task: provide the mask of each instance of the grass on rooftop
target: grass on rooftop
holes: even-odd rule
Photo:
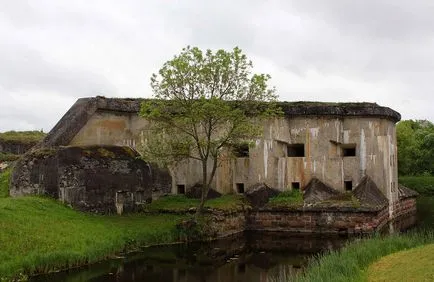
[[[269,201],[266,205],[266,207],[280,208],[281,207],[293,207],[302,206],[303,204],[303,197],[302,192],[298,189],[292,189],[294,190],[286,191],[282,192],[276,196],[269,199]]]
[[[8,131],[6,132],[0,133],[0,141],[7,142],[27,143],[31,143],[38,142],[43,139],[46,135],[46,133],[39,131]]]

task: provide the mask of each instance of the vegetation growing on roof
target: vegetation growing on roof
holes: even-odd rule
[[[293,189],[293,190],[281,192],[277,196],[270,198],[268,204],[267,202],[266,207],[274,208],[295,207],[299,207],[303,205],[303,196],[302,192],[298,189]]]
[[[32,143],[36,143],[42,140],[46,135],[47,134],[41,131],[8,131],[6,132],[0,133],[0,142],[7,142],[26,143],[24,144]]]

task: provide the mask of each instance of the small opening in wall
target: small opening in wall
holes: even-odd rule
[[[177,185],[177,194],[185,194],[185,186],[186,185],[181,184]]]
[[[291,185],[292,189],[300,189],[300,182],[292,182]]]
[[[186,270],[184,269],[180,269],[179,268],[178,273],[179,278],[184,278],[186,275]]]
[[[356,156],[356,145],[354,144],[350,144],[352,145],[343,145],[342,148],[342,155],[345,157]]]
[[[287,156],[290,157],[304,157],[305,155],[305,153],[304,144],[288,144],[287,147]]]
[[[238,193],[244,193],[244,183],[236,183],[237,194]]]
[[[345,189],[347,191],[351,191],[352,189],[352,181],[344,181]]]
[[[233,152],[235,156],[236,157],[240,158],[245,157],[249,157],[249,145],[244,143],[244,144],[235,145],[233,148]]]
[[[246,264],[242,263],[238,265],[238,273],[245,273],[246,271]]]

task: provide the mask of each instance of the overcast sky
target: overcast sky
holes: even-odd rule
[[[49,131],[78,98],[99,95],[110,97],[150,97],[152,93],[149,84],[149,77],[186,45],[215,49],[219,48],[230,49],[239,45],[254,63],[256,71],[272,74],[271,84],[276,87],[281,100],[374,102],[398,110],[405,119],[428,119],[434,122],[434,0],[369,0],[359,1],[337,0],[284,0],[280,1],[238,0],[225,1],[186,0],[174,1],[170,0],[146,1],[42,0],[36,1],[0,0],[0,130],[40,130]]]

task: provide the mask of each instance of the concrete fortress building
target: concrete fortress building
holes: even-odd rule
[[[415,196],[398,185],[397,172],[397,150],[395,125],[400,119],[400,114],[392,109],[371,103],[278,102],[285,114],[279,117],[266,120],[263,124],[263,136],[255,141],[250,147],[240,148],[235,158],[222,160],[211,187],[221,193],[243,193],[260,183],[281,191],[293,189],[307,189],[310,183],[320,183],[334,193],[354,190],[360,199],[370,199],[388,207],[390,219],[402,198]],[[106,146],[110,152],[119,151],[113,147],[122,146],[126,148],[138,149],[148,134],[149,122],[138,115],[142,100],[98,97],[79,99],[61,119],[38,146],[39,150],[49,150],[53,148],[62,148],[63,152],[50,163],[56,167],[67,167],[58,160],[67,160],[70,153],[66,148],[86,148],[91,146],[101,156],[101,149],[95,149],[99,146]],[[116,170],[123,178],[131,180],[132,185],[121,189],[113,186],[109,196],[104,191],[96,192],[105,202],[115,198],[134,199],[136,191],[140,191],[141,198],[146,198],[146,184],[152,182],[152,193],[185,193],[193,186],[201,183],[201,167],[199,161],[190,159],[179,163],[168,172],[152,172],[151,167],[137,170],[138,164],[130,165],[142,179],[130,179],[133,169]],[[75,157],[77,164],[69,164],[68,169],[58,172],[58,180],[52,179],[51,194],[56,198],[65,199],[66,191],[85,191],[78,194],[73,192],[66,201],[84,201],[88,198],[86,190],[88,181],[82,175],[92,175],[89,171],[92,162]],[[36,193],[46,193],[49,174],[33,180],[35,157],[19,162],[20,172],[14,173],[12,184],[11,195],[18,195]],[[375,191],[356,189],[360,186],[375,186]],[[74,154],[93,154],[84,149],[80,149]],[[116,163],[115,167],[127,167],[126,163]],[[38,167],[37,173],[50,170]],[[66,187],[56,194],[56,187]],[[131,194],[119,194],[122,189]],[[108,161],[95,162],[106,165]],[[75,171],[78,166],[82,171]],[[102,188],[95,184],[97,190]],[[141,183],[139,189],[136,183]]]
[[[395,123],[400,120],[400,114],[389,108],[370,103],[333,103],[299,102],[292,103],[282,102],[281,106],[285,116],[266,121],[264,125],[264,133],[261,139],[256,140],[255,145],[240,151],[237,158],[224,161],[218,170],[212,187],[221,193],[242,192],[257,183],[264,183],[279,190],[302,188],[314,177],[333,188],[340,191],[351,190],[359,183],[363,176],[368,175],[377,185],[386,197],[392,202],[397,199],[397,156]],[[141,99],[111,99],[100,97],[79,99],[58,123],[43,141],[42,147],[64,146],[107,145],[129,146],[137,149],[145,139],[149,123],[138,115]],[[176,193],[184,191],[201,181],[201,168],[196,160],[186,160],[178,165],[172,172],[172,192]]]

